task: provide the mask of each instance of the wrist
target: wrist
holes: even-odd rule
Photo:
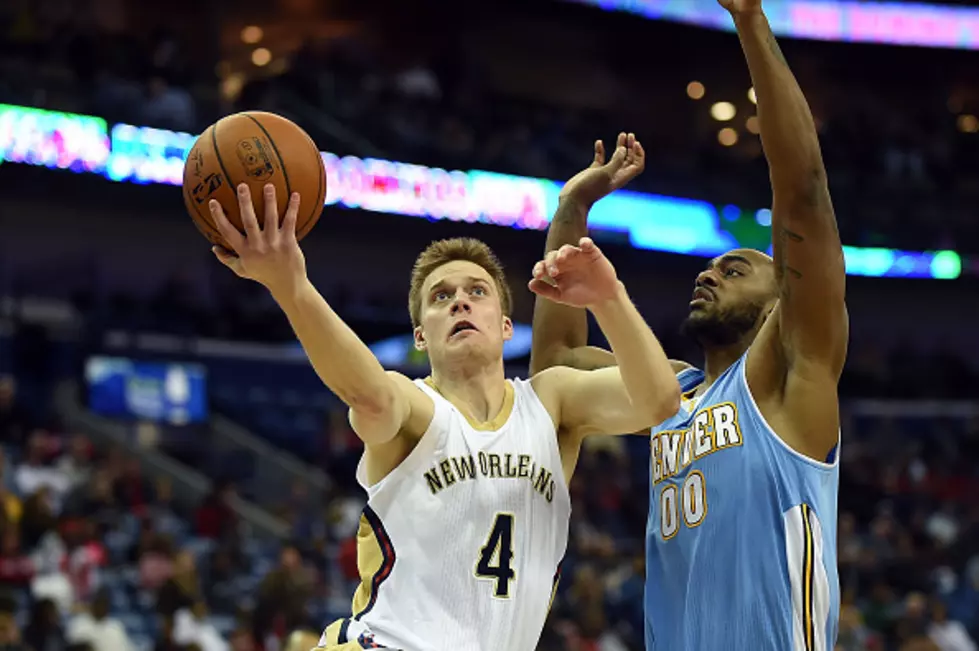
[[[558,210],[564,211],[569,217],[580,220],[587,223],[588,214],[594,202],[590,202],[573,193],[566,194],[562,191],[559,195],[559,199]]]
[[[734,21],[736,28],[740,29],[744,27],[750,27],[762,23],[767,23],[767,19],[761,7],[742,10],[731,10],[730,12]]]
[[[276,285],[269,285],[267,288],[275,301],[283,310],[287,311],[294,307],[301,299],[305,292],[311,285],[307,276],[302,275],[291,278],[287,281]]]
[[[605,316],[611,315],[619,311],[621,307],[629,303],[630,299],[623,283],[617,280],[615,285],[608,295],[588,307],[588,308],[599,321]]]

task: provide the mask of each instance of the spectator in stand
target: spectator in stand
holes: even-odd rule
[[[69,642],[76,644],[88,644],[93,651],[132,651],[133,647],[125,629],[120,621],[110,616],[110,597],[106,591],[99,591],[96,595],[89,610],[80,612],[71,619],[68,626],[66,636]]]
[[[165,582],[157,594],[157,611],[166,617],[172,618],[178,610],[192,607],[202,599],[201,586],[193,554],[185,550],[178,553],[174,559],[172,576]]]
[[[173,641],[182,646],[195,645],[203,651],[228,651],[229,645],[208,619],[207,605],[202,601],[198,601],[193,607],[181,609],[174,616]]]
[[[54,601],[47,599],[36,599],[32,607],[29,622],[24,631],[23,640],[26,645],[34,651],[66,651],[67,641],[61,623],[60,613]]]
[[[154,498],[152,485],[143,475],[139,458],[131,457],[122,464],[122,470],[114,482],[113,491],[117,502],[124,510],[139,516],[145,515]]]
[[[940,651],[977,651],[977,646],[961,622],[950,620],[945,605],[939,600],[935,600],[932,605],[932,621],[928,629],[928,637],[939,647]]]
[[[62,456],[57,465],[58,470],[67,480],[69,489],[73,490],[87,483],[92,473],[92,449],[91,444],[85,435],[76,434],[71,437],[68,453]]]
[[[3,444],[19,446],[23,445],[26,440],[31,423],[26,410],[17,401],[17,387],[14,378],[8,375],[0,375],[0,440]]]
[[[22,548],[18,527],[7,522],[0,536],[0,586],[10,588],[26,588],[29,584],[34,575],[34,562]],[[6,611],[0,610],[0,616]],[[0,606],[4,605],[0,598]]]
[[[305,609],[308,601],[312,594],[313,582],[310,570],[304,563],[298,547],[290,544],[281,549],[279,565],[268,573],[259,587],[254,614],[254,631],[256,639],[261,643],[271,634],[280,639],[284,638],[287,633],[305,625]]]
[[[61,502],[69,488],[69,483],[64,476],[55,468],[46,463],[53,447],[50,434],[43,430],[36,430],[31,433],[27,443],[25,459],[15,469],[15,484],[19,493],[24,496],[31,496],[43,489],[47,489],[46,498],[50,500],[50,504],[56,511],[60,509]]]
[[[224,540],[235,537],[237,532],[238,518],[232,506],[232,502],[236,496],[235,488],[232,482],[225,481],[216,485],[215,489],[204,501],[196,513],[197,533],[203,537],[218,540]]]
[[[0,594],[0,648],[4,651],[31,651],[24,643],[22,639],[21,632],[16,620],[17,606],[16,600],[8,593]]]

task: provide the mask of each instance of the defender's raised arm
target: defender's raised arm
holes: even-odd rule
[[[844,258],[813,118],[808,104],[777,43],[761,7],[761,0],[720,0],[720,4],[731,12],[749,68],[757,99],[761,139],[769,165],[773,191],[772,222],[774,262],[780,297],[778,311],[780,338],[788,365],[813,367],[837,380],[842,371],[846,350],[848,326],[845,305],[845,275]]]
[[[587,233],[587,216],[593,204],[615,190],[623,187],[642,172],[645,162],[645,154],[634,134],[620,133],[611,159],[607,163],[603,143],[599,140],[594,143],[594,157],[590,166],[573,177],[562,188],[557,209],[549,226],[545,248],[545,257],[554,255],[564,244],[576,245]],[[555,365],[564,365],[582,369],[600,368],[614,364],[614,358],[607,351],[587,346],[587,315],[585,310],[538,298],[535,303],[532,327],[531,375]]]

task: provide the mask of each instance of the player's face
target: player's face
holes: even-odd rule
[[[416,347],[426,350],[433,365],[446,360],[472,357],[481,361],[492,361],[502,356],[503,342],[512,336],[512,322],[503,313],[498,289],[490,274],[477,264],[466,261],[453,261],[434,270],[423,283],[421,323],[415,330]]]
[[[683,325],[683,331],[694,338],[703,345],[721,346],[734,344],[756,329],[775,305],[777,297],[773,263],[770,257],[760,252],[748,249],[738,249],[725,254],[711,261],[705,270],[698,275],[689,306],[689,313]]]

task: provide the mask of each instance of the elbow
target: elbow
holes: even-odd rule
[[[387,414],[392,413],[396,406],[397,398],[397,393],[393,386],[380,388],[367,392],[347,392],[339,396],[348,406],[351,411],[363,419],[374,420],[381,419]]]

